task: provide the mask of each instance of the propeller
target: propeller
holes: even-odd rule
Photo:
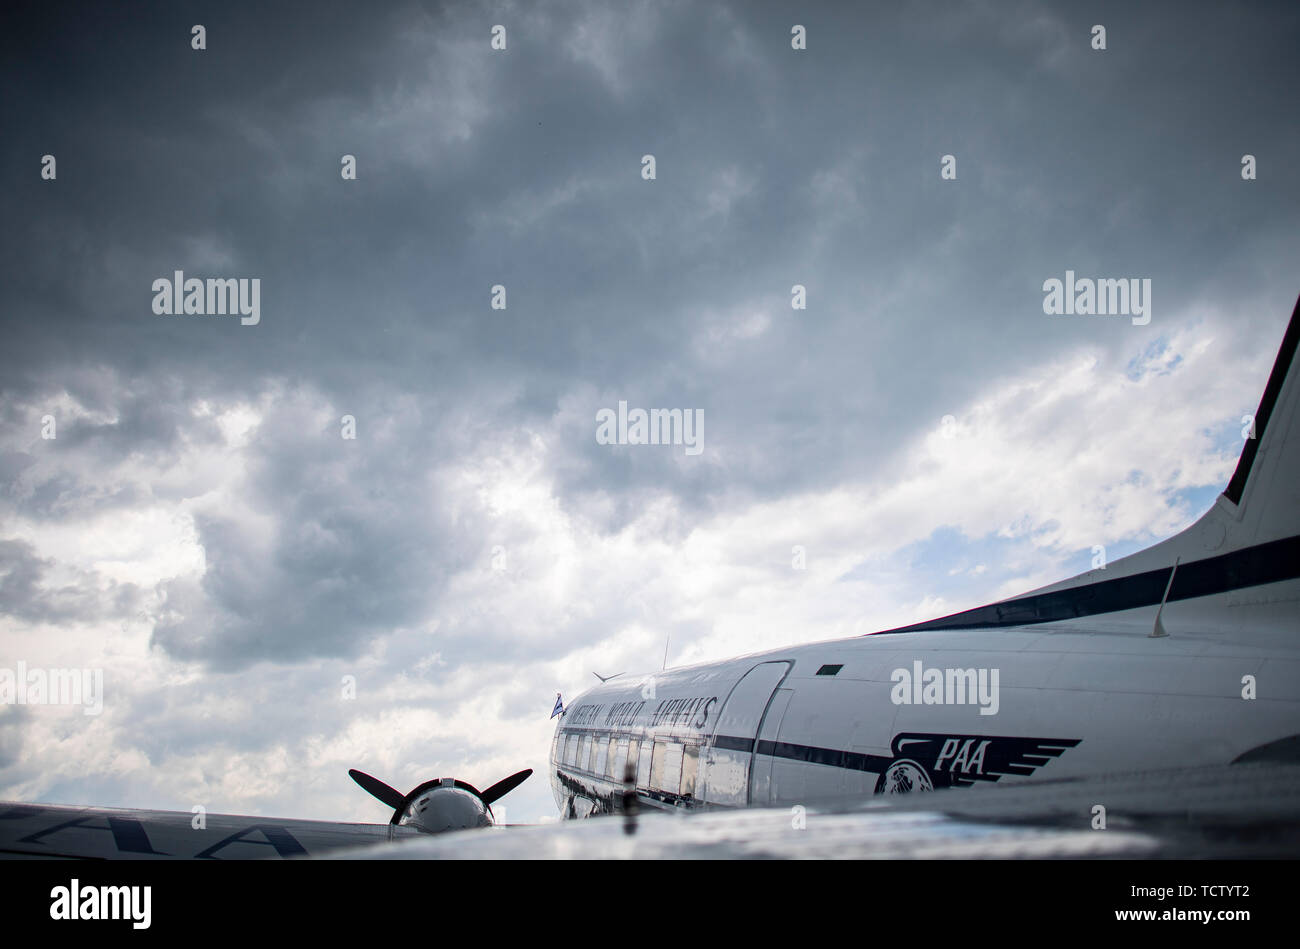
[[[393,822],[397,821],[406,807],[408,801],[420,793],[440,783],[436,781],[425,782],[408,794],[404,795],[386,783],[360,770],[350,768],[348,775],[364,790],[394,810]],[[454,787],[471,793],[481,800],[486,808],[521,784],[533,773],[532,769],[524,769],[492,785],[485,791],[481,792],[469,783],[458,779],[454,780]]]
[[[395,810],[402,806],[405,796],[392,787],[374,777],[356,769],[350,769],[348,773],[357,784],[373,796]]]
[[[497,782],[479,795],[486,805],[490,805],[521,784],[533,773],[531,769],[525,769]]]

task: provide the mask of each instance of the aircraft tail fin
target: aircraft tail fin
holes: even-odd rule
[[[1065,580],[1004,601],[884,632],[895,633],[939,629],[1006,627],[1065,620],[1164,604],[1300,578],[1300,360],[1296,359],[1300,336],[1300,302],[1298,298],[1253,421],[1253,437],[1247,437],[1234,474],[1209,511],[1184,531],[1148,548]]]
[[[1253,420],[1255,437],[1247,439],[1235,471],[1221,498],[1232,505],[1241,527],[1239,540],[1248,543],[1296,534],[1300,529],[1300,379],[1296,353],[1300,338],[1300,303],[1299,299],[1287,328],[1272,371]]]

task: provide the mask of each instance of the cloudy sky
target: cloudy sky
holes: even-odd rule
[[[524,766],[544,770],[551,704],[617,672],[671,666],[886,628],[1006,597],[1088,568],[1096,544],[1112,559],[1183,529],[1210,505],[1231,472],[1300,286],[1300,132],[1295,103],[1300,11],[1294,4],[734,3],[307,4],[270,11],[221,3],[8,7],[3,28],[0,278],[0,666],[102,668],[105,710],[0,706],[0,798],[375,821],[388,814],[346,777],[357,766],[402,789],[450,773],[483,787]],[[1045,315],[1043,282],[1081,276],[1151,279],[1151,318]],[[260,319],[154,313],[154,280],[185,275],[260,280]],[[619,404],[703,411],[703,447],[598,444],[596,413]],[[508,820],[534,821],[557,812],[541,772],[506,800]],[[192,25],[206,27],[206,50],[192,49]],[[1256,180],[1243,180],[1242,155],[1255,155]]]

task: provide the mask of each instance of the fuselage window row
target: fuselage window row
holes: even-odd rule
[[[618,785],[624,784],[626,770],[631,766],[632,779],[639,790],[651,791],[691,798],[695,795],[701,744],[658,740],[654,741],[568,732],[556,744],[557,763],[565,769],[579,772]]]

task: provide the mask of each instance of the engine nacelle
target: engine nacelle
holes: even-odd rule
[[[493,821],[490,811],[476,791],[458,786],[463,783],[450,778],[425,782],[406,795],[402,807],[395,810],[391,823],[398,826],[407,826],[425,833],[435,833],[491,826]]]
[[[356,769],[349,769],[349,775],[361,788],[394,810],[389,822],[391,839],[395,827],[405,827],[424,833],[435,833],[491,826],[495,823],[491,805],[532,775],[532,769],[525,769],[497,782],[481,792],[469,783],[453,778],[445,778],[424,782],[405,795],[377,778]]]

